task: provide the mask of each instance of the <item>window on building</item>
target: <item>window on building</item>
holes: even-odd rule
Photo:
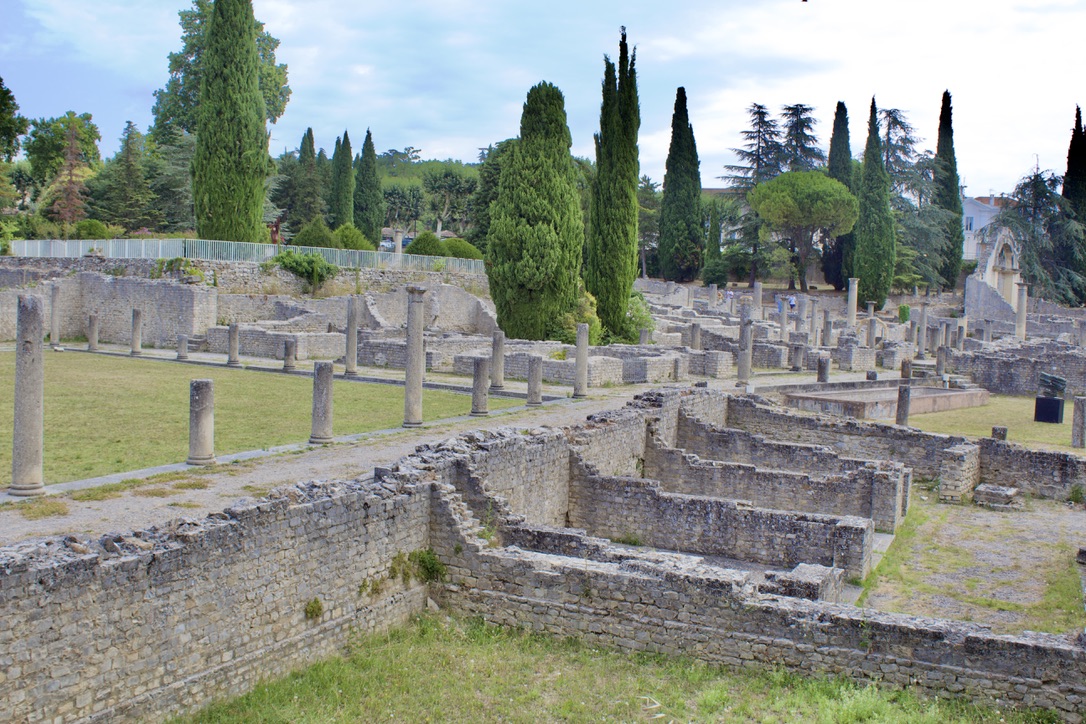
[[[974,217],[964,217],[964,223],[965,231],[969,231],[969,232],[973,231],[974,221]]]

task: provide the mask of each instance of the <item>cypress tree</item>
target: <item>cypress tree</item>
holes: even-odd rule
[[[1067,168],[1063,180],[1062,195],[1070,204],[1075,214],[1076,219],[1081,223],[1086,223],[1086,133],[1084,133],[1080,108],[1076,105],[1075,120],[1068,151]]]
[[[289,227],[296,234],[316,216],[323,214],[323,195],[316,163],[316,153],[312,128],[308,128],[302,139],[299,151],[299,159],[293,186],[293,193],[290,205]]]
[[[933,204],[949,213],[945,228],[945,238],[942,256],[943,261],[940,273],[950,287],[954,289],[960,272],[964,245],[964,232],[962,223],[963,211],[959,176],[957,170],[953,139],[951,95],[947,89],[943,94],[934,171],[935,190]]]
[[[896,235],[894,218],[890,203],[890,180],[883,161],[876,105],[873,97],[870,111],[868,136],[865,148],[858,198],[859,202],[859,216],[854,230],[855,246],[853,257],[853,275],[859,278],[859,302],[874,301],[879,308],[883,305],[890,290],[896,258]]]
[[[571,142],[561,90],[544,81],[530,90],[523,108],[519,142],[510,145],[502,161],[497,198],[492,204],[486,256],[491,295],[494,301],[499,324],[508,336],[525,339],[543,339],[556,332],[556,326],[563,315],[573,312],[579,300],[579,280],[584,231],[583,220],[570,153]]]
[[[348,133],[345,129],[341,142],[337,140],[336,150],[333,157],[332,200],[330,211],[332,218],[332,228],[337,228],[354,222],[354,201],[355,181],[353,165],[353,153]]]
[[[660,216],[659,261],[662,276],[667,280],[688,281],[694,279],[701,266],[701,246],[704,234],[701,222],[700,203],[701,187],[698,156],[692,126],[689,122],[685,89],[678,87],[672,122],[672,134],[666,165]]]
[[[640,122],[635,65],[637,52],[629,53],[624,27],[621,33],[619,61],[616,74],[616,65],[606,55],[599,133],[595,135],[597,174],[592,188],[587,263],[585,278],[587,288],[597,298],[597,311],[604,329],[613,336],[619,337],[625,325],[627,308],[637,270],[638,237],[637,233],[639,208],[637,197],[639,170],[637,139]]]
[[[368,128],[355,174],[354,211],[355,225],[369,241],[376,245],[381,241],[381,235],[385,217],[384,199],[377,170],[377,158],[371,132]]]
[[[202,238],[234,241],[259,242],[266,240],[267,233],[263,220],[264,184],[269,167],[265,126],[265,103],[259,87],[259,64],[255,32],[256,27],[251,0],[215,0],[203,60],[197,140],[193,166],[193,193],[198,236]]]
[[[856,189],[852,188],[852,162],[847,111],[844,102],[838,101],[836,108],[828,158],[828,176],[843,184],[855,193]],[[823,274],[827,282],[837,290],[842,290],[851,273],[852,253],[854,245],[854,234],[850,232],[824,243],[822,261]]]

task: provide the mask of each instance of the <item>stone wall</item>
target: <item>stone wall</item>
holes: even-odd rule
[[[1075,395],[1086,395],[1086,350],[1080,351],[1063,345],[1049,349],[1037,348],[1031,345],[1016,351],[1011,349],[952,353],[948,365],[958,374],[969,375],[976,384],[995,394],[1023,396],[1035,396],[1039,393],[1041,371],[1066,378],[1068,393]]]
[[[270,331],[262,327],[239,325],[239,355],[272,359],[283,359],[285,339],[294,339],[296,343],[295,359],[300,360],[311,360],[315,359],[334,360],[344,357],[346,341],[345,335],[338,333],[302,333]],[[219,354],[228,354],[229,327],[214,326],[207,329],[208,351]]]
[[[588,383],[590,387],[623,384],[623,361],[617,358],[591,355],[588,359]],[[543,380],[551,383],[573,385],[576,373],[575,348],[571,347],[566,359],[559,360],[543,357]],[[527,379],[531,353],[506,353],[504,373],[508,379]],[[472,375],[474,356],[466,354],[457,354],[453,361],[452,371],[461,375]],[[488,339],[484,352],[488,357],[490,353],[490,343]]]
[[[400,624],[425,607],[426,587],[387,579],[394,556],[428,547],[429,497],[425,488],[392,490],[368,482],[295,487],[278,499],[239,505],[199,522],[183,520],[128,536],[107,536],[98,542],[35,541],[0,551],[0,649],[6,661],[0,721],[32,721],[52,718],[103,722],[152,720],[248,691],[259,682],[340,652],[352,633]],[[378,596],[358,592],[362,583],[386,580]],[[324,613],[308,619],[304,608],[312,599],[320,599]]]
[[[1030,449],[1024,446],[990,438],[980,438],[977,442],[979,449],[980,482],[1016,488],[1033,496],[1058,500],[1064,500],[1069,497],[1074,486],[1086,487],[1086,459],[1073,453]]]

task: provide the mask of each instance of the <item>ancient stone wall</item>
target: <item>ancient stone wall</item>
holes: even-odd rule
[[[296,360],[330,359],[334,360],[343,357],[346,343],[345,335],[338,333],[302,333],[271,331],[258,326],[238,325],[239,355],[259,357],[267,359],[283,359],[284,341],[293,338],[296,342],[296,351],[295,356]],[[208,352],[221,354],[228,354],[229,327],[214,326],[207,329]]]
[[[1086,459],[1072,453],[1030,449],[1024,446],[991,438],[982,438],[977,441],[979,448],[979,475],[981,482],[1016,488],[1033,496],[1061,500],[1068,498],[1074,485],[1086,488]]]
[[[1063,346],[1063,351],[1038,349],[1031,346],[1017,353],[1011,349],[952,353],[948,363],[955,373],[971,376],[975,383],[995,394],[1023,396],[1033,396],[1038,394],[1040,388],[1039,379],[1042,372],[1064,377],[1067,381],[1068,392],[1075,395],[1086,394],[1086,351],[1075,351]],[[1031,352],[1040,356],[1023,356]]]
[[[219,515],[125,536],[107,536],[98,543],[31,542],[0,550],[0,649],[6,659],[0,721],[30,721],[47,718],[109,722],[151,720],[247,691],[264,678],[278,676],[339,652],[353,632],[386,628],[400,623],[425,607],[426,587],[387,579],[394,556],[428,547],[429,494],[426,488],[393,490],[367,482],[288,489],[290,497],[238,505]],[[307,618],[306,603],[319,598],[323,613]],[[361,593],[360,585],[383,580],[379,594]]]

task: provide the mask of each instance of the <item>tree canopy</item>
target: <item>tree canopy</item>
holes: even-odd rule
[[[701,187],[698,155],[692,126],[689,121],[685,88],[678,87],[672,121],[672,135],[665,167],[665,175],[660,217],[659,258],[661,275],[667,280],[688,281],[694,279],[701,268],[701,255],[704,238],[700,206]]]
[[[371,132],[368,128],[360,156],[356,161],[355,178],[354,223],[366,238],[375,245],[381,241],[382,229],[385,218],[384,200],[377,171],[377,160]]]
[[[9,162],[19,150],[19,138],[26,133],[29,126],[29,121],[18,113],[19,107],[12,92],[4,84],[0,77],[0,159]]]
[[[884,168],[876,103],[872,97],[861,178],[858,191],[859,205],[859,215],[854,230],[855,246],[852,269],[854,276],[859,278],[860,301],[874,301],[879,308],[884,304],[893,280],[896,260],[896,237],[895,224],[890,202],[890,179]]]
[[[47,185],[57,173],[64,161],[70,132],[74,132],[77,146],[78,162],[84,165],[96,165],[101,160],[97,144],[101,138],[98,127],[94,124],[90,113],[76,114],[70,110],[64,116],[48,119],[40,118],[33,121],[28,135],[22,142],[23,149],[29,162],[34,183],[40,187]]]
[[[952,288],[956,285],[961,266],[964,247],[964,232],[962,222],[962,209],[961,188],[956,162],[953,137],[951,93],[945,90],[942,97],[937,146],[934,169],[934,204],[946,212],[945,237],[942,253],[941,275],[948,287]]]

